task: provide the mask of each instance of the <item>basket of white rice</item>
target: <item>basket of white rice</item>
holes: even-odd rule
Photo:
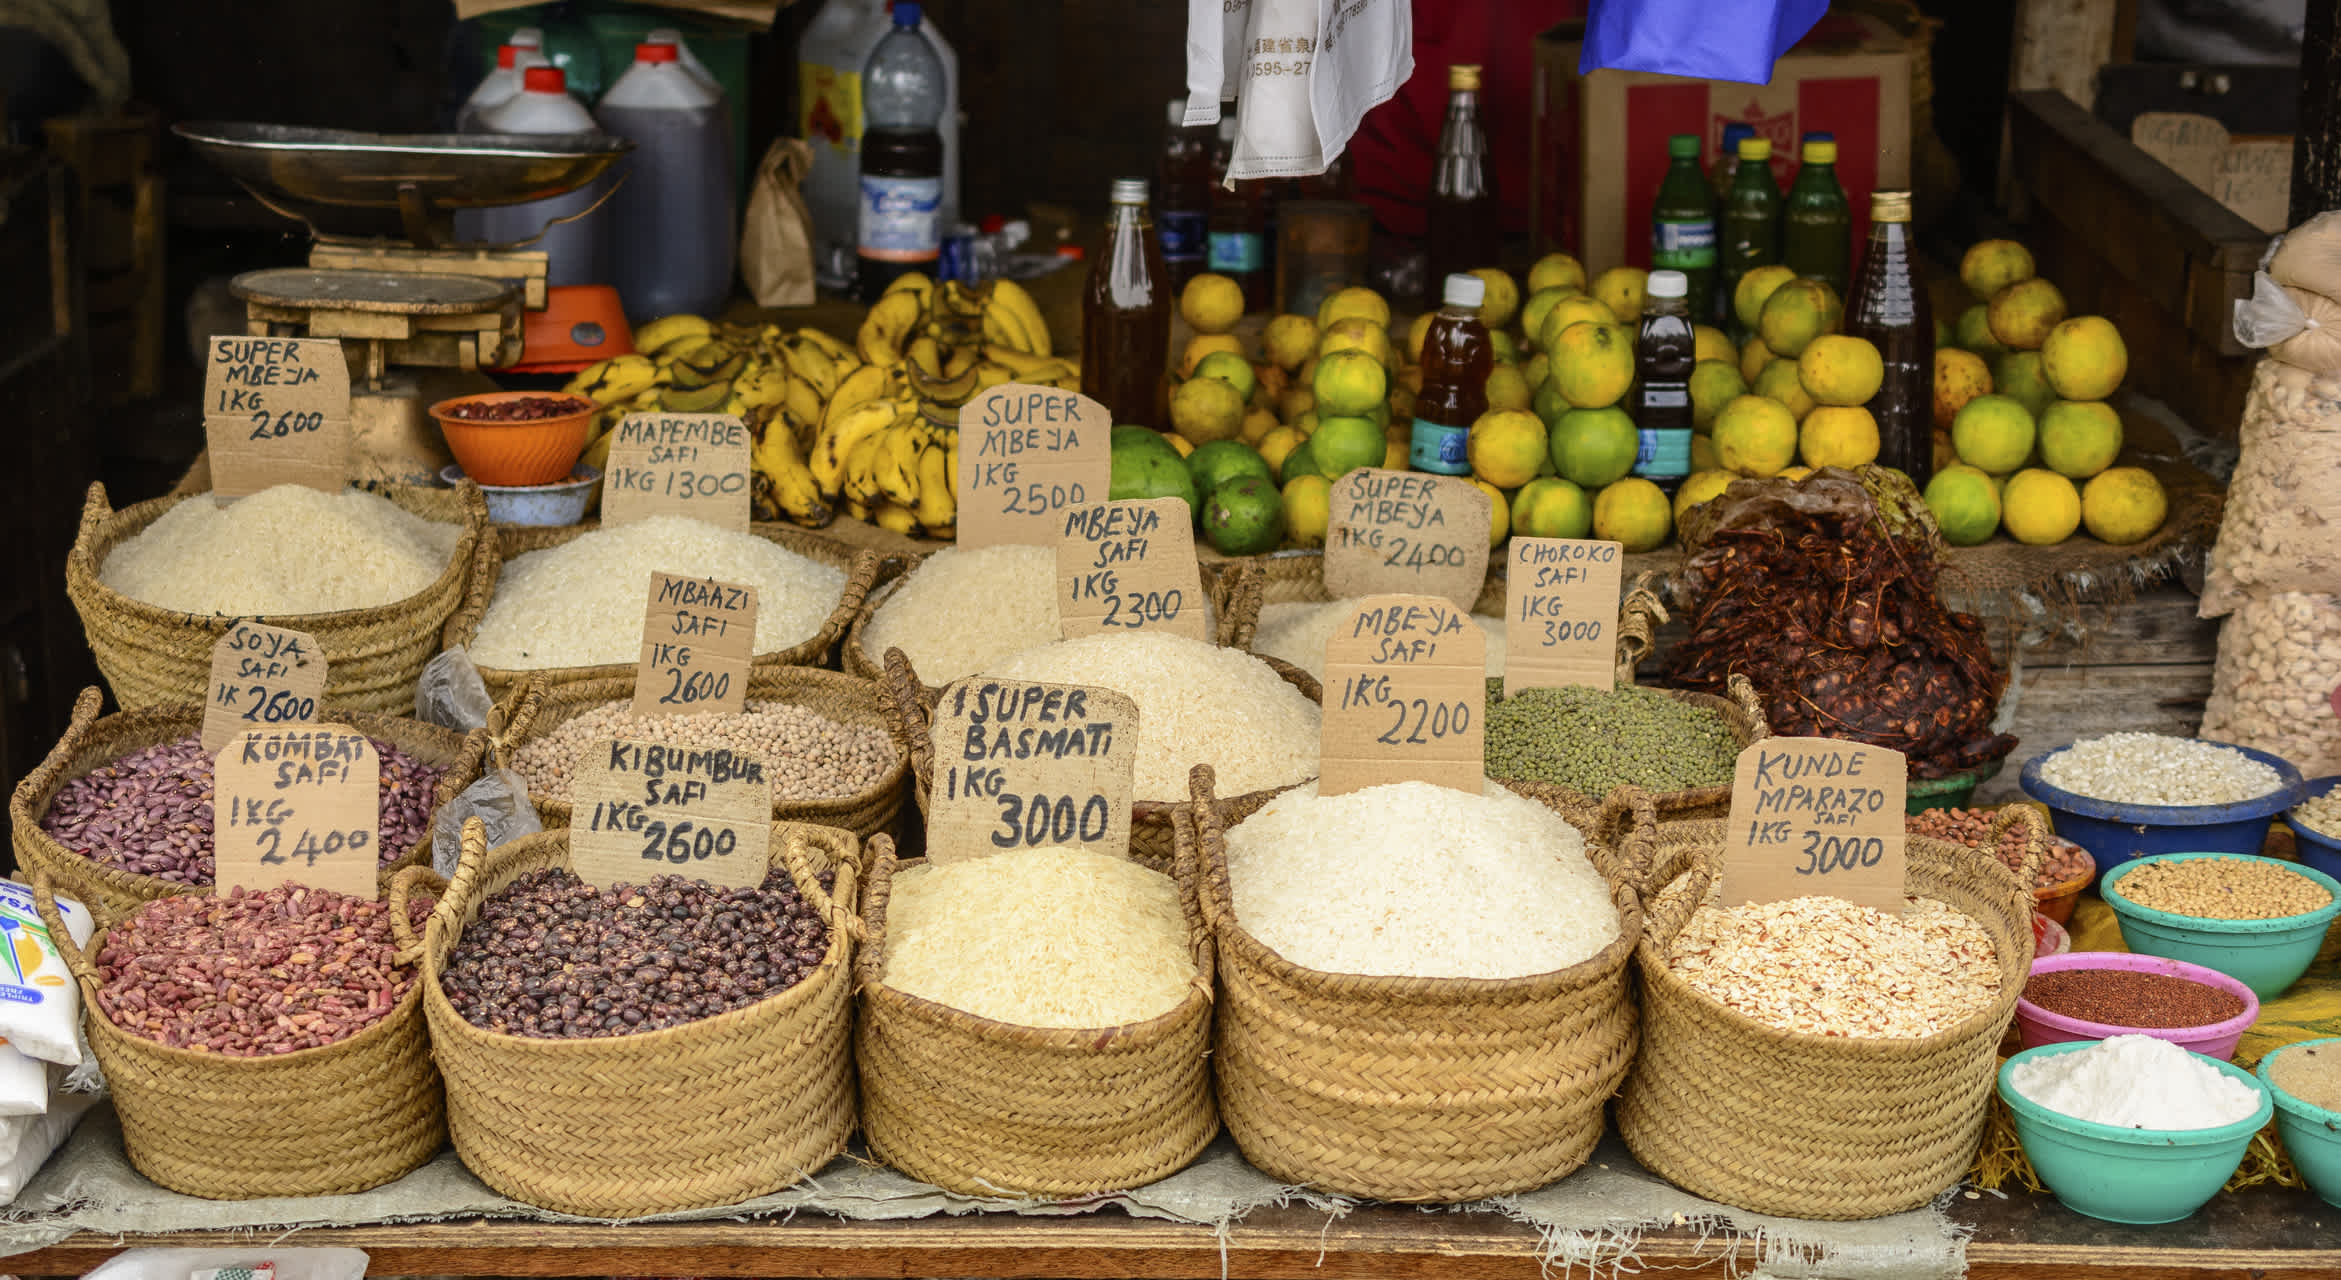
[[[445,645],[466,647],[491,695],[502,698],[532,672],[548,687],[588,680],[632,677],[640,655],[642,618],[652,574],[664,572],[749,585],[758,593],[753,668],[823,666],[878,575],[881,558],[786,525],[758,522],[745,534],[681,516],[658,516],[611,528],[594,523],[560,528],[497,526],[493,530],[495,557],[474,583],[474,597],[446,628]]]
[[[1196,764],[1213,764],[1234,793],[1261,797],[1312,778],[1316,773],[1321,725],[1321,686],[1303,671],[1248,652],[1157,632],[1097,635],[1036,646],[989,665],[979,675],[1006,679],[1103,687],[1131,697],[1139,712],[1130,849],[1132,858],[1158,871],[1168,871],[1176,853],[1170,810],[1185,803],[1187,772]],[[889,650],[884,684],[898,740],[909,755],[921,814],[933,779],[932,719],[939,689],[923,684],[921,674],[899,650]]]
[[[1222,1118],[1249,1162],[1280,1180],[1344,1194],[1406,1202],[1464,1202],[1543,1187],[1580,1167],[1602,1134],[1604,1105],[1628,1070],[1638,1039],[1626,965],[1643,927],[1636,882],[1655,823],[1638,796],[1606,815],[1589,805],[1530,801],[1489,780],[1480,795],[1413,781],[1323,798],[1313,783],[1272,796],[1216,802],[1210,770],[1195,769],[1193,805],[1178,811],[1179,840],[1198,865],[1200,901],[1217,946],[1219,988],[1214,1069]]]
[[[1326,644],[1356,601],[1333,598],[1324,583],[1322,551],[1291,551],[1258,556],[1260,605],[1256,611],[1256,627],[1247,647],[1300,668],[1322,680]],[[1630,583],[1621,601],[1617,634],[1617,683],[1633,684],[1637,666],[1653,651],[1655,627],[1668,616],[1653,587],[1655,575],[1644,572]],[[1471,616],[1486,635],[1485,668],[1490,677],[1503,675],[1506,652],[1505,620],[1507,577],[1501,561],[1492,564]]]
[[[864,903],[865,938],[857,955],[861,1008],[856,1033],[863,1129],[875,1154],[899,1171],[958,1193],[983,1196],[1079,1196],[1122,1190],[1167,1177],[1194,1159],[1219,1130],[1208,1072],[1213,957],[1187,862],[1169,876],[1114,855],[1087,849],[1023,849],[950,862],[896,861],[890,848],[878,853]]]
[[[488,524],[480,489],[468,482],[452,490],[416,488],[330,493],[286,484],[228,501],[203,493],[158,498],[113,511],[102,484],[92,484],[66,570],[66,589],[82,620],[92,652],[119,706],[200,703],[207,695],[213,645],[239,620],[248,619],[313,635],[330,665],[323,705],[411,715],[419,672],[439,648],[441,631],[465,600]]]
[[[532,675],[528,683],[540,696],[519,699],[499,740],[499,757],[527,780],[532,804],[547,829],[568,827],[574,818],[569,789],[581,757],[611,737],[692,747],[724,747],[757,755],[772,778],[774,819],[843,828],[865,838],[890,830],[902,807],[909,762],[893,735],[881,690],[875,682],[836,672],[804,667],[760,667],[749,672],[742,713],[639,717],[630,713],[635,679],[627,676],[540,687]]]
[[[1917,835],[1907,840],[1906,909],[1897,915],[1819,895],[1722,909],[1714,892],[1726,838],[1723,821],[1675,824],[1660,830],[1648,881],[1648,921],[1635,958],[1642,988],[1642,1048],[1616,1108],[1618,1130],[1643,1166],[1695,1194],[1760,1213],[1830,1221],[1869,1218],[1924,1206],[1966,1173],[1985,1128],[2001,1042],[2030,971],[2034,945],[2030,865],[2019,875],[1963,846]],[[2025,826],[2037,850],[2046,834],[2037,809],[2017,804],[1999,812],[1987,848],[2013,823]]]
[[[985,547],[949,547],[904,561],[890,561],[848,631],[843,650],[843,668],[852,674],[880,678],[887,649],[901,648],[924,678],[939,685],[976,673],[1014,653],[1061,638],[1055,548],[1003,544]],[[1235,560],[1200,564],[1206,632],[1220,645],[1249,648],[1261,601],[1261,575],[1255,561]]]

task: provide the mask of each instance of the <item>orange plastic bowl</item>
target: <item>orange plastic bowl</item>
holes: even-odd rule
[[[528,486],[552,483],[567,478],[587,444],[598,406],[588,398],[557,392],[510,391],[461,396],[433,404],[428,412],[437,420],[453,454],[467,475],[485,486]],[[449,416],[455,406],[506,402],[534,397],[573,401],[575,412],[520,422],[478,421]]]

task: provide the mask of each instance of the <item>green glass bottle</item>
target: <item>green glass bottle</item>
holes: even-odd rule
[[[1727,199],[1734,182],[1738,165],[1737,145],[1742,140],[1753,136],[1753,127],[1745,122],[1733,121],[1724,125],[1717,157],[1710,176],[1710,186],[1718,206]]]
[[[1841,300],[1845,297],[1850,275],[1850,244],[1851,220],[1848,199],[1834,172],[1837,146],[1831,133],[1811,133],[1804,136],[1801,149],[1801,168],[1786,197],[1782,218],[1782,261],[1801,277],[1818,279],[1828,284]]]
[[[1731,192],[1720,212],[1719,272],[1716,283],[1727,309],[1740,279],[1751,269],[1780,262],[1780,192],[1772,172],[1770,140],[1752,136],[1738,142],[1738,166]]]
[[[1681,271],[1687,281],[1689,314],[1697,317],[1709,314],[1717,254],[1716,247],[1715,203],[1699,165],[1700,139],[1692,134],[1676,134],[1669,139],[1670,166],[1657,193],[1652,210],[1652,269]]]

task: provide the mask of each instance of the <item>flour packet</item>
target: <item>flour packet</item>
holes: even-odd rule
[[[31,1058],[70,1067],[81,1064],[79,993],[35,906],[32,889],[18,882],[0,879],[0,935],[5,935],[5,958],[0,963],[0,1039]],[[79,902],[59,896],[54,902],[76,945],[86,946],[95,922]]]

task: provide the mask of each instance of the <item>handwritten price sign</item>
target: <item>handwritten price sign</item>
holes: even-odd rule
[[[611,527],[661,515],[683,516],[744,533],[750,526],[750,435],[744,421],[729,414],[634,413],[622,417],[615,428],[603,487],[602,522]]]
[[[313,721],[327,680],[328,663],[314,638],[306,633],[273,627],[247,620],[238,622],[214,647],[201,734],[202,749],[215,755],[234,737],[245,729]]]
[[[721,748],[688,748],[614,739],[598,743],[589,756],[582,757],[573,790],[576,823],[571,834],[571,865],[577,876],[593,885],[638,884],[660,874],[686,875],[723,887],[760,886],[768,870],[772,785],[760,758]]]
[[[758,600],[753,586],[653,572],[643,626],[643,641],[631,711],[638,715],[736,714],[744,710],[756,628]]]
[[[247,730],[231,740],[219,755],[215,772],[214,824],[217,891],[224,896],[234,888],[265,889],[291,882],[371,899],[376,896],[379,849],[379,759],[367,737],[349,728],[319,726],[270,730]]]
[[[334,494],[346,487],[352,442],[348,367],[339,342],[333,339],[219,336],[212,338],[205,371],[204,415],[208,456],[214,492],[225,497],[245,496],[279,484],[300,484]]]
[[[1899,914],[1905,906],[1907,764],[1902,753],[1871,745],[1821,738],[1769,738],[1747,748],[1737,758],[1723,864],[1723,906],[1823,895]]]
[[[1013,849],[1054,846],[1087,848],[1127,857],[1138,724],[1137,705],[1125,695],[1101,688],[971,677],[948,686],[939,700],[931,734],[936,764],[928,809],[928,857],[941,864]]]
[[[1324,713],[1322,722],[1320,794],[1331,796],[1394,782],[1423,781],[1477,794],[1484,789],[1485,634],[1461,607],[1442,597],[1381,594],[1359,601],[1327,645]]]
[[[958,543],[963,546],[1012,545],[1055,546],[1060,539],[1066,510],[1106,500],[1111,484],[1110,413],[1096,401],[1071,391],[1009,382],[980,393],[959,411]]]
[[[1179,497],[1110,502],[1072,509],[1065,514],[1062,539],[1057,546],[1058,594],[1061,636],[1068,639],[1104,632],[1149,629],[1205,640],[1202,593],[1188,505]]]
[[[1333,483],[1324,565],[1325,586],[1334,598],[1347,598],[1392,593],[1441,596],[1468,611],[1477,599],[1486,576],[1493,501],[1467,479],[1360,467]]]
[[[1603,690],[1615,688],[1615,631],[1620,595],[1622,545],[1613,541],[1513,537],[1509,544],[1506,615],[1505,696],[1523,688],[1585,686]]]

